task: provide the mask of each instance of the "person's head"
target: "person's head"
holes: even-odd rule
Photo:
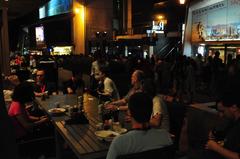
[[[15,86],[16,86],[21,83],[20,82],[20,81],[17,75],[14,74],[7,77],[7,78],[10,82],[12,84]]]
[[[106,66],[100,66],[99,71],[100,71],[99,75],[99,79],[102,81],[106,78],[104,77],[108,77],[109,71],[108,67]]]
[[[240,99],[237,94],[238,93],[230,93],[228,92],[223,94],[221,99],[220,100],[217,105],[217,109],[220,115],[221,116],[222,116],[226,117],[230,119],[234,119],[234,120],[240,117]]]
[[[143,82],[144,78],[144,72],[140,70],[136,70],[132,73],[131,80],[131,84],[134,85],[138,83],[139,83]]]
[[[41,82],[39,83],[44,82],[45,76],[45,71],[43,70],[37,70],[36,75],[36,82]]]
[[[33,55],[30,55],[29,58],[31,60],[35,59],[34,58]]]
[[[215,52],[215,57],[218,58],[220,56],[220,52],[218,51]]]
[[[145,79],[143,83],[143,92],[147,93],[149,96],[153,98],[156,94],[156,87],[153,80],[149,78],[147,79]]]
[[[35,97],[33,88],[31,84],[27,82],[22,82],[24,83],[21,83],[15,87],[13,93],[12,97],[13,101],[16,101],[22,104],[26,104],[25,103],[33,101],[33,100]]]
[[[138,123],[143,123],[141,124],[147,123],[149,122],[151,117],[153,106],[152,100],[149,96],[149,95],[143,92],[139,92],[130,96],[129,102],[128,103],[128,107],[132,118]]]

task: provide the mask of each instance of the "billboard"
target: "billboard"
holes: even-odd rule
[[[42,6],[39,10],[39,19],[41,19],[47,17],[61,14],[70,12],[70,11],[72,7],[72,0],[50,0],[46,5]]]
[[[35,28],[36,42],[37,45],[41,45],[44,44],[44,27],[43,26],[39,26]]]
[[[192,42],[216,41],[229,41],[240,40],[240,1],[238,0],[225,0],[202,8],[200,8],[192,11],[192,36],[191,38]]]

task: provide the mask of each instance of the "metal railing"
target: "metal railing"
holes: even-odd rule
[[[160,47],[162,48],[156,51],[158,55],[159,55],[164,58],[165,58],[169,56],[175,52],[173,51],[179,47],[179,44],[181,44],[181,41],[178,41],[176,44],[172,45],[170,44],[172,43],[168,43],[166,44],[162,47]],[[164,53],[165,50],[167,53]]]

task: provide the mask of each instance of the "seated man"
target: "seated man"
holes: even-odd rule
[[[131,80],[132,87],[129,91],[127,95],[123,98],[119,100],[115,101],[112,102],[105,106],[107,107],[104,108],[108,109],[113,110],[127,110],[128,108],[127,104],[128,102],[129,97],[133,94],[137,92],[143,91],[142,90],[142,89],[144,78],[144,72],[140,70],[136,70],[132,73]]]
[[[47,92],[48,94],[52,94],[56,93],[56,89],[53,83],[50,83],[46,81],[45,76],[45,71],[43,70],[37,70],[36,75],[36,79],[35,83],[36,82],[34,86],[34,93],[36,97],[40,97],[46,93]]]
[[[225,131],[225,137],[221,140],[223,141],[218,141],[218,137],[211,132],[210,131],[209,139],[206,144],[205,147],[207,149],[203,150],[195,151],[189,154],[189,158],[192,159],[240,159],[240,135],[239,137],[240,131],[240,99],[238,94],[234,93],[227,93],[222,96],[222,98],[220,101],[217,106],[218,112],[219,110],[220,115],[230,119],[232,121]]]
[[[150,123],[149,123],[151,116],[153,107],[151,106],[153,105],[152,100],[146,93],[139,92],[132,95],[129,100],[128,105],[131,117],[132,127],[133,130],[125,134],[119,136],[114,139],[111,144],[107,155],[107,159],[116,159],[117,156],[127,154],[136,153],[159,148],[167,146],[172,144],[172,142],[171,138],[169,134],[166,130],[162,129],[154,129],[150,127]]]
[[[73,72],[73,76],[67,81],[63,83],[63,94],[72,94],[79,93],[78,90],[82,93],[83,93],[84,87],[84,81],[82,79],[82,75],[79,73],[77,73]]]

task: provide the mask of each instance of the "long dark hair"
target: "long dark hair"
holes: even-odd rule
[[[15,87],[13,93],[12,97],[13,101],[20,102],[21,104],[25,104],[25,103],[33,101],[35,98],[34,92],[33,88],[31,84],[27,82],[22,82],[24,83],[21,83]]]

